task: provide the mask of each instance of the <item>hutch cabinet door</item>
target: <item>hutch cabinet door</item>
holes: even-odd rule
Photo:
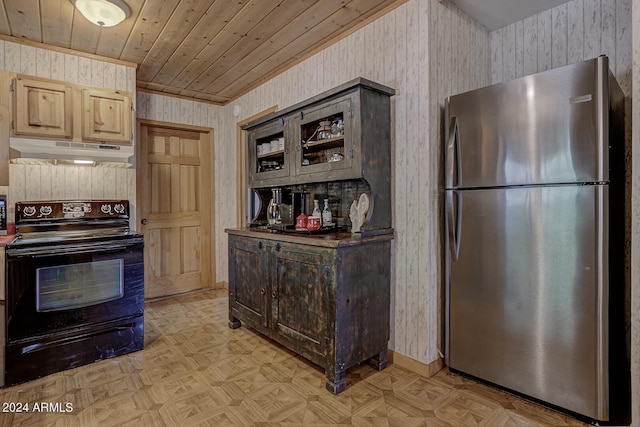
[[[293,344],[297,352],[311,352],[322,356],[326,354],[325,339],[328,335],[326,330],[331,316],[328,305],[329,281],[330,268],[326,263],[324,253],[320,250],[313,248],[283,243],[280,247],[276,246],[275,257],[275,279],[271,294],[273,326],[276,333],[284,337]]]
[[[268,254],[263,242],[255,239],[246,239],[230,237],[229,242],[229,302],[230,318],[234,316],[235,311],[255,325],[267,326],[267,319],[268,263]]]
[[[71,138],[73,130],[72,122],[72,88],[66,84],[20,78],[15,79],[15,89],[14,134],[19,135],[26,135],[59,138]]]
[[[88,140],[115,143],[130,144],[132,137],[132,119],[131,98],[125,94],[89,89],[83,90],[82,99],[83,112],[82,135],[83,140]]]
[[[299,180],[306,182],[340,179],[360,178],[360,170],[352,171],[352,167],[356,164],[354,160],[355,153],[354,149],[353,120],[355,101],[354,96],[350,95],[313,108],[307,109],[298,114],[294,122],[295,134],[294,140],[295,144],[295,172]]]
[[[287,145],[287,135],[288,121],[279,119],[264,124],[250,131],[248,135],[249,152],[249,183],[251,187],[262,187],[271,185],[273,180],[277,180],[289,176],[290,170],[289,149]]]

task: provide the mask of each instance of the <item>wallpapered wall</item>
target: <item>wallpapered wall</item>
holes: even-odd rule
[[[541,71],[605,55],[609,57],[610,67],[625,93],[630,97],[632,64],[631,0],[573,0],[552,9],[530,17],[490,33],[491,53],[491,73],[492,83],[497,83]]]

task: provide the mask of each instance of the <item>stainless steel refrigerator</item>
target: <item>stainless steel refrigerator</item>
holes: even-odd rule
[[[625,185],[624,96],[608,68],[608,57],[601,57],[446,98],[445,120],[445,180],[444,205],[445,229],[445,340],[446,362],[451,370],[477,378],[583,419],[629,423],[629,311],[628,232],[628,189]]]

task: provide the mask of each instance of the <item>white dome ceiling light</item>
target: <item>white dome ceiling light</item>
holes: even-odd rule
[[[98,26],[103,27],[111,27],[117,25],[131,15],[131,11],[127,4],[122,0],[70,0],[86,19]]]

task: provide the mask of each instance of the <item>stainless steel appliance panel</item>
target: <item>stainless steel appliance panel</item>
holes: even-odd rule
[[[551,70],[454,96],[448,98],[448,113],[445,120],[447,137],[445,150],[446,188],[464,188],[578,182],[595,182],[608,181],[607,134],[607,114],[602,114],[608,106],[608,62],[605,56],[593,60]]]
[[[607,296],[602,274],[607,271],[608,256],[606,250],[608,244],[607,219],[608,185],[567,185],[446,191],[447,319],[446,331],[447,363],[450,367],[513,390],[596,419],[608,419],[608,402],[607,349]]]

